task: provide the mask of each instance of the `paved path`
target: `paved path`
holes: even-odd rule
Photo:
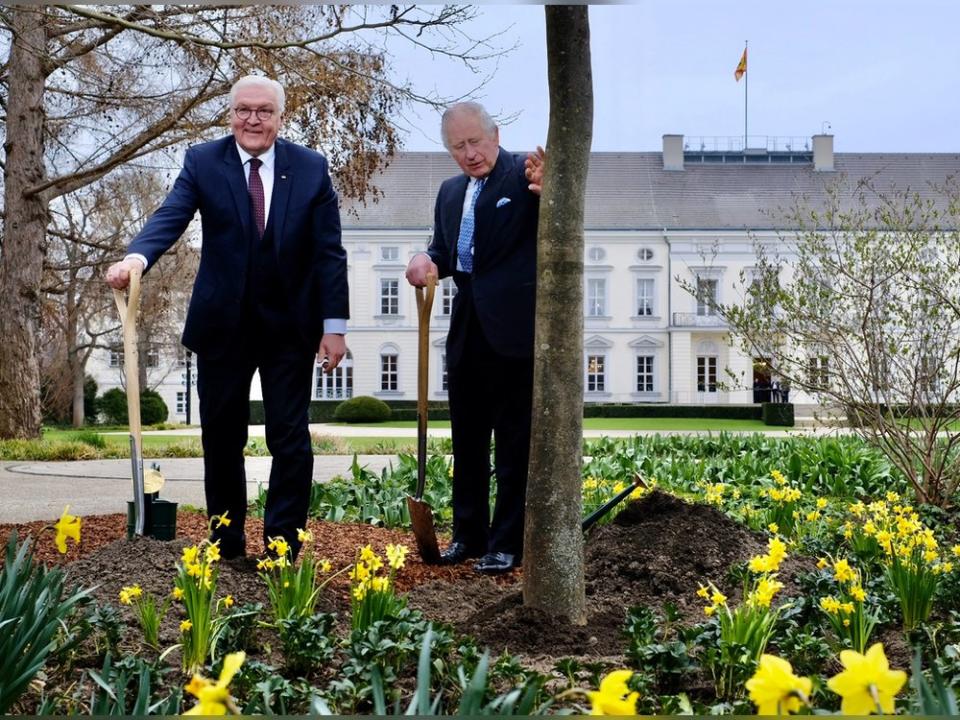
[[[127,500],[133,497],[130,460],[94,460],[90,461],[42,462],[21,461],[0,462],[0,523],[55,519],[59,516],[65,505],[69,504],[71,514],[86,515],[125,512]],[[205,507],[202,458],[158,460],[166,483],[159,497],[183,504]],[[338,474],[348,474],[353,456],[325,455],[314,458],[314,480],[325,481]],[[272,457],[252,457],[246,459],[247,490],[248,498],[255,497],[260,483],[267,484]],[[392,455],[358,456],[359,463],[379,472],[397,458]]]

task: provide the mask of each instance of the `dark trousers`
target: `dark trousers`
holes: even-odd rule
[[[533,365],[533,358],[513,358],[498,354],[488,343],[474,314],[471,312],[463,351],[456,365],[448,368],[448,379],[454,461],[453,492],[453,539],[478,552],[503,552],[522,557],[525,502],[531,428]],[[490,444],[492,434],[495,442],[496,499],[491,522],[489,510],[490,468]]]
[[[308,425],[308,414],[315,354],[295,333],[282,333],[261,328],[254,331],[238,331],[220,350],[197,354],[198,388],[204,457],[204,481],[208,515],[219,515],[228,510],[231,526],[214,529],[213,537],[221,540],[221,550],[227,557],[245,553],[244,526],[247,502],[243,451],[248,438],[250,384],[255,371],[259,368],[263,397],[267,443],[272,459],[264,521],[264,539],[281,535],[298,552],[297,528],[305,528],[313,473],[313,457]]]

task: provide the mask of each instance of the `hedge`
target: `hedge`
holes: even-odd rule
[[[791,427],[795,425],[794,411],[794,407],[792,403],[762,403],[762,418],[765,424],[769,426],[784,426]]]
[[[636,417],[734,419],[763,420],[761,405],[687,405],[608,403],[585,403],[584,408],[584,417]],[[308,413],[310,423],[325,423],[334,422],[334,414],[341,401],[311,401]],[[413,400],[385,400],[392,411],[391,420],[415,421],[417,417],[417,402]],[[450,415],[447,401],[429,401],[428,406],[428,416],[435,420],[448,420]],[[265,424],[265,419],[262,401],[250,401],[250,424]]]
[[[384,422],[391,419],[391,409],[386,403],[379,399],[371,396],[357,396],[342,402],[337,408],[334,414],[334,419],[339,422],[354,423],[367,423]]]

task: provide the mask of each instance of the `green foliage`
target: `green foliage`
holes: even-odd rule
[[[59,568],[48,570],[34,562],[29,540],[18,546],[16,533],[11,533],[7,543],[4,566],[0,572],[0,696],[0,713],[7,712],[43,665],[48,655],[57,648],[56,637],[61,625],[77,605],[87,597],[90,591],[76,588],[67,591],[63,570]]]
[[[151,687],[155,680],[161,680],[160,674],[143,659],[128,655],[115,664],[108,652],[100,672],[92,670],[87,671],[94,684],[87,707],[89,715],[96,716],[124,715],[131,716],[143,716],[155,714],[167,716],[179,715],[182,701],[182,690],[178,687],[170,694],[152,703]]]
[[[112,388],[101,395],[98,402],[98,408],[108,423],[120,425],[125,425],[129,422],[127,398],[126,392],[119,388]],[[141,421],[143,425],[150,425],[163,422],[168,418],[168,409],[160,394],[153,390],[147,389],[140,394]]]
[[[676,626],[679,617],[675,606],[669,605],[664,609],[668,619],[666,623],[650,609],[644,606],[635,606],[629,609],[625,627],[625,632],[628,641],[627,656],[632,666],[646,675],[652,676],[656,683],[658,689],[664,692],[676,692],[682,689],[683,677],[697,667],[691,658],[691,648],[680,636]]]
[[[143,425],[153,425],[165,422],[168,416],[168,409],[166,404],[160,395],[155,390],[147,389],[141,393],[141,420]]]
[[[795,425],[794,410],[794,406],[790,403],[763,403],[761,406],[761,416],[764,423],[770,426],[784,426],[791,427]]]
[[[335,619],[334,615],[327,613],[318,613],[309,616],[295,615],[279,620],[277,624],[281,640],[287,668],[290,672],[297,674],[305,674],[311,670],[319,669],[327,665],[334,656],[336,649],[335,641],[331,633]]]
[[[110,604],[94,604],[88,620],[93,631],[94,648],[98,656],[110,653],[117,654],[121,636],[122,620],[116,607]]]
[[[96,423],[99,410],[97,402],[97,393],[98,387],[94,378],[90,375],[86,375],[84,385],[84,419],[86,423],[91,424]]]
[[[337,422],[356,423],[385,422],[390,419],[391,413],[390,407],[380,399],[369,396],[357,396],[343,402],[339,405],[334,413],[334,418]]]
[[[921,663],[921,655],[918,651],[913,660],[911,683],[914,693],[912,704],[912,714],[923,716],[960,716],[960,705],[956,691],[943,677],[936,667],[931,667],[929,671],[929,681],[923,671]]]

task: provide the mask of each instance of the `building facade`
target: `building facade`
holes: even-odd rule
[[[924,189],[960,172],[960,154],[834,154],[832,135],[818,135],[800,144],[734,151],[711,150],[676,135],[665,135],[661,153],[593,153],[587,182],[584,270],[584,400],[590,402],[699,404],[743,404],[768,399],[771,380],[761,358],[746,357],[730,340],[725,324],[704,298],[709,296],[724,304],[741,301],[753,276],[757,242],[774,246],[786,231],[777,215],[800,197],[815,205],[824,199],[828,188],[839,179],[870,178],[879,187]],[[432,234],[434,202],[441,181],[460,171],[445,153],[403,153],[374,181],[383,194],[376,203],[345,203],[342,209],[343,241],[348,253],[351,315],[347,338],[349,354],[331,377],[314,370],[314,398],[333,401],[363,394],[388,399],[416,400],[418,326],[414,292],[403,277],[408,260],[427,246]],[[185,354],[171,349],[148,360],[148,379],[169,404],[171,421],[186,420],[187,374]],[[449,278],[438,287],[431,320],[430,399],[446,399],[445,340],[455,288]],[[116,354],[104,352],[91,359],[89,370],[102,390],[121,384]],[[789,400],[802,403],[814,401],[798,393]],[[194,390],[192,422],[198,422]],[[251,398],[261,397],[257,380]]]

